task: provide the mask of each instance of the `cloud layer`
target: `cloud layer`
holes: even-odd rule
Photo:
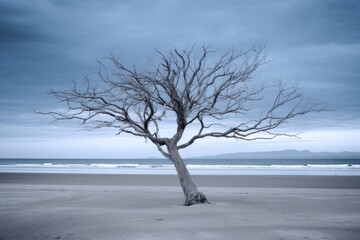
[[[266,43],[269,62],[257,75],[263,80],[275,80],[281,77],[283,81],[291,83],[298,81],[309,97],[325,103],[334,112],[327,112],[296,122],[292,129],[305,128],[304,131],[330,130],[345,131],[359,129],[360,117],[360,29],[360,4],[358,0],[347,1],[327,0],[313,1],[309,0],[249,1],[194,1],[166,0],[146,1],[117,1],[113,0],[97,1],[34,0],[30,2],[17,0],[2,0],[0,4],[0,51],[2,55],[0,63],[0,149],[9,143],[9,138],[14,140],[13,146],[20,146],[14,139],[34,136],[48,137],[47,129],[49,120],[32,113],[32,108],[49,109],[57,107],[52,99],[44,93],[51,88],[63,89],[71,86],[72,80],[81,80],[84,75],[97,70],[96,58],[102,59],[112,53],[119,56],[125,62],[135,62],[140,66],[152,55],[154,47],[165,52],[173,48],[186,48],[193,45],[212,45],[215,49],[225,50],[232,48],[237,50],[246,49],[255,44]],[[70,126],[69,133],[78,127],[74,124],[64,124]]]

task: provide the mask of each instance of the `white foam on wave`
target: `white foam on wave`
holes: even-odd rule
[[[320,165],[316,164],[300,165],[204,165],[188,164],[187,167],[192,174],[199,175],[355,175],[360,176],[360,165],[349,165],[345,164],[337,165]],[[148,165],[144,164],[105,164],[101,163],[83,164],[64,164],[44,163],[42,164],[24,164],[0,165],[0,172],[30,172],[34,173],[38,172],[49,173],[77,173],[122,174],[176,174],[174,166],[169,164]]]
[[[331,165],[310,164],[306,165],[202,165],[188,164],[187,167],[189,169],[360,169],[360,165],[337,164]],[[4,165],[0,165],[0,167],[35,167],[42,168],[46,167],[55,168],[129,168],[152,169],[157,168],[168,169],[172,169],[175,167],[170,164],[148,165],[144,164],[103,164],[99,163],[87,164],[62,164],[45,163],[41,164],[24,164]]]

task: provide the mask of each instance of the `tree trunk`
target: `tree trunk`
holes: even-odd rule
[[[185,201],[184,206],[189,206],[194,204],[203,203],[208,203],[208,202],[205,196],[202,192],[199,192],[197,187],[193,182],[191,177],[181,157],[176,146],[168,146],[169,154],[177,172],[182,189],[185,196]]]

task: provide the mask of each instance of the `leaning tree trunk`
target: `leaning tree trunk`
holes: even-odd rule
[[[199,192],[197,187],[193,182],[191,177],[175,145],[174,147],[168,146],[169,154],[177,172],[182,189],[185,196],[185,201],[184,206],[189,206],[194,204],[203,203],[208,203],[208,202],[205,196],[202,192]]]

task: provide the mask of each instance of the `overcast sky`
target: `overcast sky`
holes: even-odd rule
[[[226,1],[154,0],[150,1],[80,0],[0,0],[0,157],[74,157],[89,158],[110,157],[115,158],[160,156],[152,144],[127,136],[115,136],[115,131],[84,132],[77,123],[69,122],[51,123],[51,117],[33,114],[33,109],[46,110],[57,108],[56,101],[45,93],[51,88],[65,89],[71,86],[73,80],[81,81],[83,76],[98,69],[96,58],[103,59],[111,53],[119,56],[126,63],[140,63],[153,55],[155,48],[166,52],[175,47],[182,49],[194,45],[210,45],[219,50],[234,49],[238,50],[247,49],[256,44],[265,44],[269,62],[256,76],[262,81],[282,79],[286,83],[298,82],[309,98],[325,103],[332,111],[312,115],[289,124],[286,131],[302,131],[302,139],[282,138],[272,141],[242,142],[214,139],[200,142],[184,151],[184,156],[195,156],[229,152],[278,150],[289,149],[320,151],[360,151],[360,0],[277,0],[273,1],[261,0],[244,1],[234,0]]]

